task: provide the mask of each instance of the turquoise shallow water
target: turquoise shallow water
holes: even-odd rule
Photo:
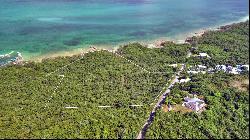
[[[248,16],[249,6],[249,0],[0,0],[0,54],[8,53],[11,51],[18,51],[25,55],[26,59],[50,53],[55,53],[61,51],[70,51],[78,48],[101,44],[114,46],[122,42],[127,42],[133,40],[149,40],[161,37],[166,37],[173,38],[179,34],[202,28],[240,20]]]

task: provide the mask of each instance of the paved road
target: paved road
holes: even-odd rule
[[[158,101],[155,105],[153,109],[150,114],[150,115],[143,127],[141,131],[140,130],[138,137],[137,135],[137,139],[144,139],[146,132],[149,127],[152,123],[154,119],[155,115],[157,109],[161,107],[161,106],[165,101],[167,96],[170,92],[170,90],[174,85],[177,81],[178,82],[179,75],[184,69],[185,65],[183,63],[182,66],[178,72],[176,73],[175,77],[172,82],[168,87],[166,91],[161,95]]]

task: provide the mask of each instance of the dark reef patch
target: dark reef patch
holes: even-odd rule
[[[80,44],[82,43],[80,42],[84,39],[81,37],[77,37],[73,38],[69,40],[64,41],[63,44],[69,46],[76,46]]]

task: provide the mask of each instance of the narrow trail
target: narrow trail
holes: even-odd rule
[[[166,72],[152,72],[148,70],[147,69],[142,67],[135,63],[131,60],[128,59],[122,55],[121,55],[114,51],[105,49],[100,49],[102,50],[97,50],[91,51],[91,50],[86,52],[82,52],[80,53],[81,57],[68,64],[65,65],[57,69],[52,72],[46,74],[45,77],[46,78],[52,75],[53,74],[54,74],[67,67],[83,59],[85,54],[90,53],[92,53],[96,51],[107,51],[123,59],[137,67],[143,71],[144,71],[150,74],[150,73],[153,74],[151,73],[156,74],[166,74]]]
[[[145,69],[145,68],[142,67],[130,60],[119,54],[115,52],[111,52],[117,56],[122,58],[128,62],[132,64],[140,69],[142,69],[142,70],[147,72],[148,73],[153,73],[151,72],[150,71]]]
[[[147,72],[148,73],[163,73],[161,72],[151,72],[148,70],[142,67],[135,63],[131,60],[130,60],[119,54],[115,52],[105,49],[100,49],[102,50],[94,50],[97,51],[107,51],[121,58],[123,58],[123,59],[137,67],[143,71]],[[56,73],[61,70],[81,60],[84,58],[84,54],[91,53],[95,51],[89,51],[87,52],[81,52],[81,57],[68,64],[61,67],[57,69],[52,72],[46,74],[45,77],[48,77],[53,74]]]
[[[130,60],[123,56],[115,52],[114,52],[107,50],[105,51],[108,51],[119,57],[123,58],[123,59],[137,67],[142,70],[150,74],[169,74],[166,72],[152,72],[148,70],[147,69],[142,67],[143,66],[140,66],[132,61],[133,60]]]
[[[144,139],[144,138],[146,134],[147,130],[152,123],[154,119],[156,112],[157,109],[159,109],[166,99],[167,95],[169,94],[171,90],[170,90],[178,80],[179,76],[179,75],[184,69],[185,65],[183,63],[182,66],[180,69],[176,74],[173,80],[170,84],[166,90],[160,97],[158,101],[155,105],[149,116],[147,120],[143,126],[142,130],[139,133],[136,139]]]
[[[166,74],[166,72],[150,72],[150,71],[135,63],[131,60],[128,59],[122,55],[121,55],[114,51],[112,51],[105,49],[100,49],[102,50],[97,50],[93,51],[83,52],[81,53],[81,57],[75,60],[70,63],[63,66],[57,69],[52,72],[46,74],[43,78],[47,79],[47,78],[53,74],[55,74],[59,72],[61,70],[66,69],[64,68],[68,67],[73,64],[83,59],[84,55],[84,54],[91,53],[97,51],[107,51],[118,57],[119,57],[125,60],[129,63],[133,64],[134,66],[138,68],[142,71],[146,72],[150,74]],[[57,76],[61,77],[58,84],[53,91],[51,96],[48,101],[49,103],[51,99],[52,101],[52,96],[54,95],[64,79],[64,75],[59,75]],[[136,107],[140,106],[144,106],[142,105],[129,105],[132,106]],[[157,97],[154,101],[159,97],[157,95]]]
[[[45,107],[48,107],[48,104],[47,103],[49,103],[53,98],[53,97],[56,93],[59,87],[61,86],[62,82],[63,81],[65,76],[63,75],[58,75],[59,79],[60,79],[57,85],[51,95],[48,100],[46,104],[45,103]]]

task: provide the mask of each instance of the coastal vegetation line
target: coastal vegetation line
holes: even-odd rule
[[[249,59],[249,36],[248,32],[249,28],[249,22],[245,22],[225,27],[224,31],[212,31],[205,34],[200,38],[193,38],[190,44],[176,44],[169,42],[162,44],[162,48],[148,48],[137,43],[129,44],[118,49],[117,53],[132,61],[138,65],[148,70],[163,73],[152,73],[142,72],[139,68],[123,59],[107,51],[98,51],[85,54],[83,57],[79,55],[71,57],[60,57],[53,59],[44,60],[40,63],[30,62],[23,65],[12,65],[0,68],[1,83],[0,86],[0,103],[1,109],[0,116],[1,126],[0,137],[3,138],[135,138],[143,125],[149,113],[152,109],[150,105],[155,97],[157,97],[172,75],[177,72],[177,68],[170,67],[169,64],[182,63],[189,65],[205,64],[209,66],[226,63],[231,65],[242,64],[247,64]],[[172,123],[167,125],[172,130],[171,133],[166,132],[163,136],[159,131],[163,132],[167,130],[161,128],[156,120],[147,137],[160,138],[165,138],[179,136],[189,138],[214,138],[218,137],[243,138],[247,137],[249,128],[245,125],[240,126],[236,125],[234,129],[228,129],[226,123],[219,126],[233,134],[231,135],[216,135],[214,127],[203,127],[191,136],[187,133],[181,132],[181,136],[179,130],[187,131],[185,122],[178,130],[175,130],[178,121]],[[240,123],[247,124],[249,108],[247,106],[242,111],[243,104],[250,104],[247,99],[248,93],[243,93],[241,96],[243,101],[239,103],[238,108],[232,112],[238,113],[242,113]],[[197,52],[207,52],[212,59],[186,58],[187,52],[193,47],[198,47]],[[224,74],[219,74],[218,83],[224,80],[223,76],[227,77],[230,75]],[[54,71],[46,80],[37,78]],[[80,58],[80,60],[65,68],[57,71],[56,70],[62,67],[73,62]],[[174,97],[172,102],[178,103],[182,96]],[[140,107],[128,107],[132,104],[145,105]],[[184,114],[187,116],[197,116],[193,112]],[[214,112],[207,109],[204,114],[207,112],[212,113],[208,118],[212,117]],[[222,100],[227,104],[232,105],[231,100]],[[174,114],[179,118],[184,117],[178,112]],[[59,82],[60,84],[55,93],[56,94],[52,94]],[[111,108],[100,108],[97,106],[111,106]],[[200,87],[199,93],[203,94],[203,87]],[[209,107],[215,105],[207,100]],[[65,107],[79,107],[76,109],[69,109]],[[227,96],[229,93],[223,91],[223,95]],[[213,118],[208,124],[214,124]],[[229,119],[228,123],[236,122]],[[62,81],[59,75],[64,76]],[[230,93],[236,91],[230,89]],[[218,96],[208,95],[216,98]],[[195,123],[198,128],[200,124]],[[190,90],[197,90],[195,87]],[[232,94],[233,97],[239,94]],[[162,122],[163,127],[166,122]],[[247,74],[243,77],[248,78]],[[173,95],[177,95],[175,91]],[[199,88],[200,83],[197,83]]]

